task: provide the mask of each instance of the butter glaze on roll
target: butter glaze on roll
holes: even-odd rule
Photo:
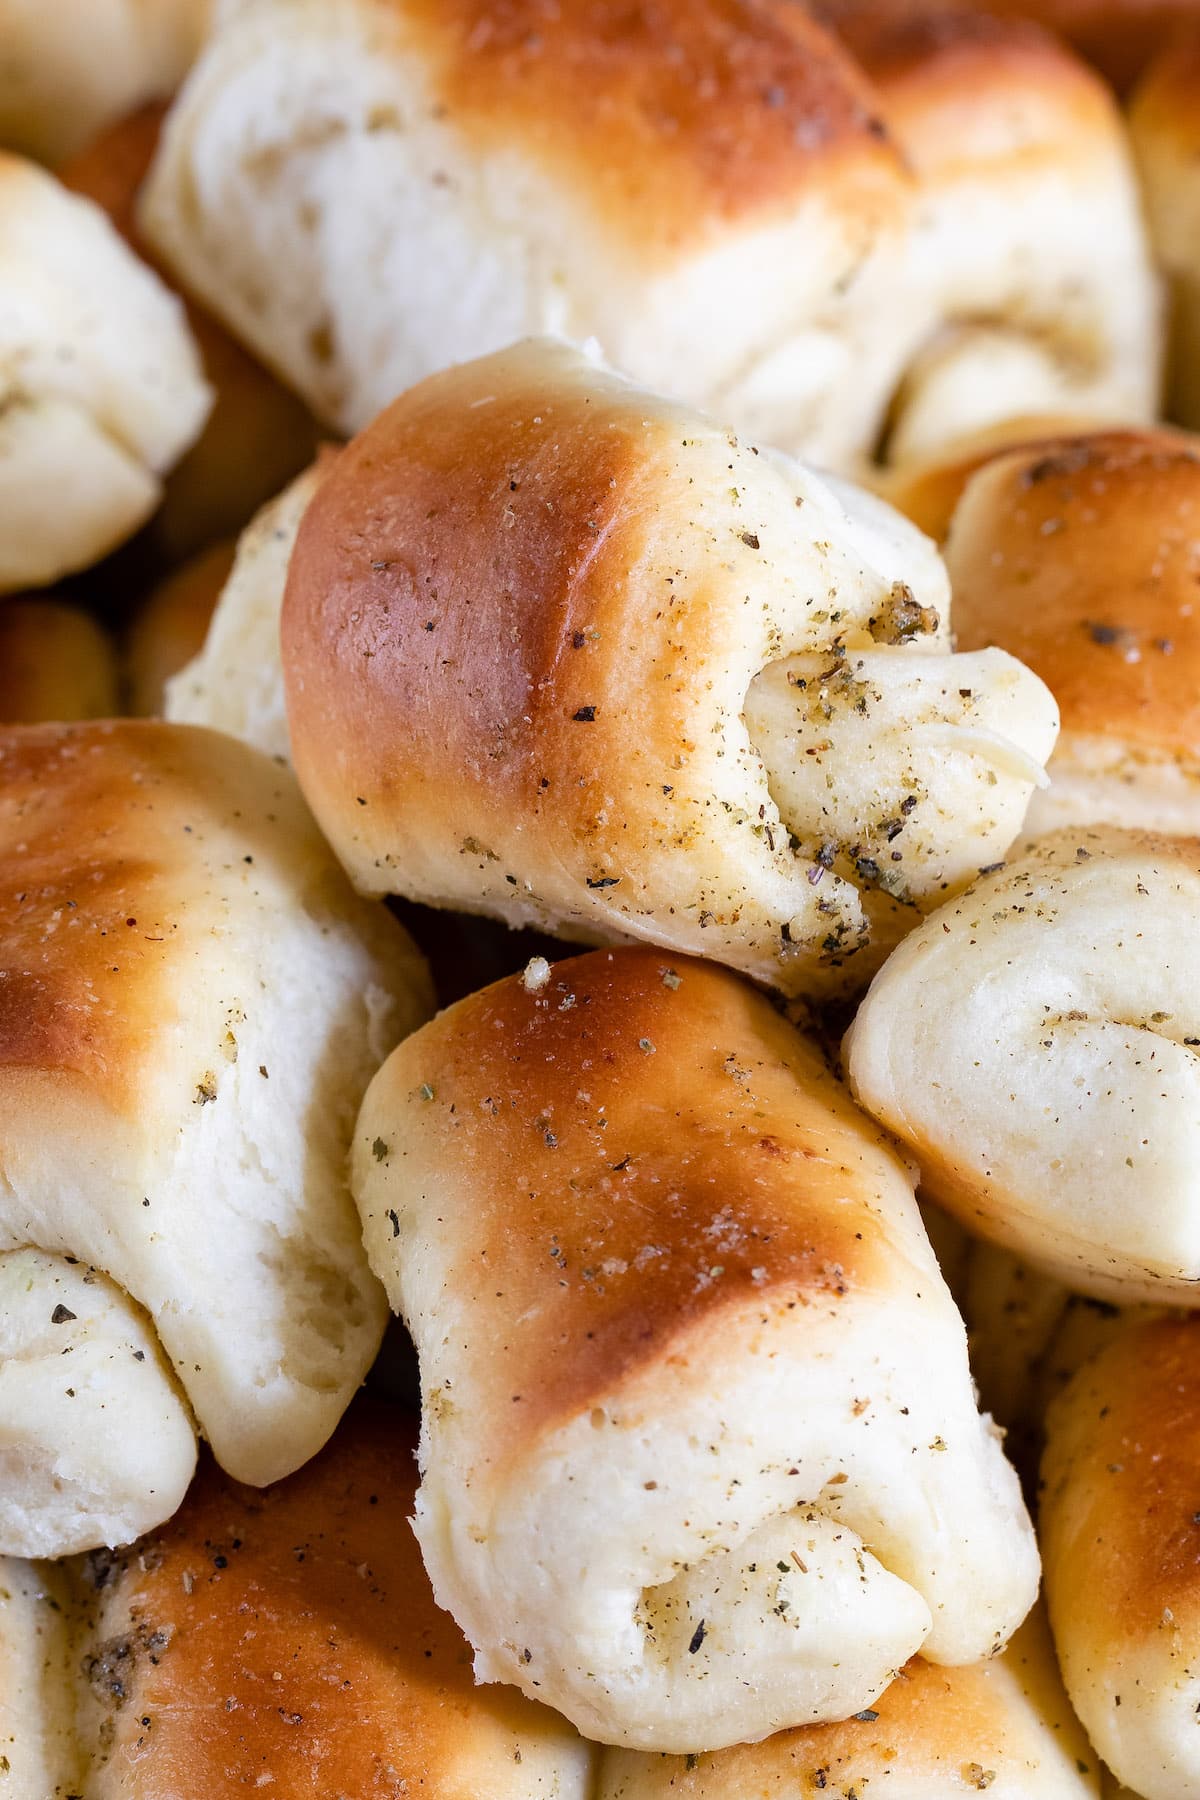
[[[945,574],[931,544],[876,499],[752,445],[553,343],[535,341],[434,378],[400,399],[338,456],[305,510],[289,565],[281,637],[292,749],[305,795],[356,885],[586,939],[641,938],[726,961],[791,993],[861,986],[879,949],[946,891],[1005,852],[1055,737],[1056,711],[1045,688],[1003,652],[953,655]]]
[[[1133,1792],[1150,1800],[1196,1800],[1200,1793],[1200,1745],[1197,1741],[1197,1710],[1200,1705],[1200,1584],[1197,1579],[1197,1458],[1200,1453],[1200,1320],[1144,1324],[1124,1333],[1078,1374],[1051,1411],[1042,1473],[1041,1526],[1049,1609],[1067,1690],[1098,1751]]]
[[[511,1682],[552,1704],[600,1741],[680,1752],[710,1749],[867,1708],[913,1652],[954,1665],[998,1651],[1033,1602],[1038,1558],[1014,1476],[972,1395],[964,1331],[920,1223],[909,1174],[806,1043],[750,986],[711,966],[625,949],[530,969],[453,1006],[399,1047],[370,1086],[356,1132],[352,1176],[371,1262],[407,1321],[421,1356],[423,1431],[416,1526],[436,1593],[473,1641],[479,1678]]]
[[[914,1658],[870,1709],[845,1722],[778,1733],[764,1742],[686,1758],[610,1750],[602,1759],[596,1800],[808,1800],[819,1793],[833,1800],[882,1792],[892,1800],[959,1800],[966,1793],[990,1790],[1010,1800],[1087,1800],[1101,1793],[1099,1763],[1074,1717],[1064,1692],[1044,1619],[1039,1611],[1021,1628],[1003,1656],[968,1668],[946,1669]]]
[[[369,1077],[396,1038],[428,1012],[427,976],[409,938],[390,917],[355,898],[315,830],[288,772],[228,737],[194,729],[134,721],[67,727],[8,727],[0,737],[0,1249],[75,1256],[108,1276],[147,1312],[202,1430],[226,1468],[262,1484],[291,1470],[323,1444],[371,1364],[387,1312],[366,1264],[342,1165],[356,1109]]]
[[[1008,864],[984,875],[910,934],[877,975],[848,1034],[844,1050],[851,1088],[862,1105],[901,1140],[920,1165],[923,1188],[972,1230],[1007,1246],[1075,1289],[1115,1302],[1196,1305],[1200,1262],[1200,842],[1105,828],[1058,831],[1021,848]]]
[[[1032,668],[1053,692],[1061,711],[1062,729],[1049,765],[1050,785],[1033,796],[1025,826],[1031,835],[1069,824],[1107,823],[1200,837],[1200,438],[1162,429],[1057,438],[992,458],[967,480],[943,550],[954,596],[954,623],[961,650],[997,643]]]
[[[291,1800],[386,1800],[420,1794],[443,1800],[590,1800],[591,1749],[559,1717],[508,1689],[476,1689],[466,1647],[452,1620],[435,1605],[408,1522],[415,1480],[412,1439],[402,1415],[358,1404],[325,1451],[303,1471],[261,1493],[238,1486],[207,1463],[177,1517],[117,1563],[101,1563],[89,1629],[76,1650],[84,1675],[80,1721],[88,1800],[234,1800],[263,1789]]]

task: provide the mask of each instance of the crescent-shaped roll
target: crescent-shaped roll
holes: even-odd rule
[[[1056,711],[1044,686],[1004,653],[953,654],[945,573],[930,543],[875,498],[755,446],[556,343],[540,339],[432,378],[395,402],[333,462],[304,512],[289,565],[281,632],[292,752],[305,795],[355,884],[590,940],[641,938],[723,960],[790,992],[860,986],[879,947],[1012,842],[1055,736]]]
[[[301,402],[227,332],[213,314],[182,294],[187,320],[215,399],[201,435],[166,478],[161,502],[150,527],[155,547],[173,562],[241,529],[255,511],[302,469],[316,451],[316,426]],[[58,170],[64,185],[101,206],[137,255],[154,266],[155,260],[136,224],[136,199],[159,140],[165,106],[153,103],[117,121]]]
[[[232,571],[236,543],[227,539],[196,555],[155,585],[129,623],[125,645],[125,671],[131,712],[136,716],[162,716],[168,682],[202,651],[218,600]]]
[[[965,651],[996,643],[1022,660],[1046,682],[1061,708],[1061,732],[1048,768],[1050,786],[1033,795],[1025,827],[1032,834],[1068,825],[1111,823],[1182,835],[1200,835],[1200,614],[1195,603],[1200,573],[1200,437],[1162,430],[1065,437],[997,455],[966,480],[943,551],[951,580],[957,643]]]
[[[107,632],[89,613],[55,596],[29,595],[0,599],[0,722],[16,724],[112,717],[118,710],[118,675],[115,649]]]
[[[942,1668],[914,1658],[873,1706],[842,1723],[796,1728],[756,1744],[685,1757],[609,1750],[601,1758],[596,1800],[807,1800],[820,1794],[834,1800],[885,1793],[887,1800],[954,1800],[989,1789],[1009,1800],[1087,1800],[1101,1793],[1099,1764],[1070,1709],[1043,1617],[1038,1612],[1021,1628],[1002,1656],[965,1668]]]
[[[1126,1331],[1078,1373],[1051,1410],[1042,1474],[1040,1517],[1048,1606],[1066,1687],[1094,1745],[1120,1780],[1145,1800],[1195,1800],[1200,1794],[1200,1746],[1197,1742],[1197,1711],[1200,1706],[1200,1584],[1197,1579],[1197,1541],[1200,1525],[1196,1472],[1200,1441],[1200,1323],[1195,1318],[1142,1324]]]
[[[1193,1305],[1200,1276],[1200,999],[1200,843],[1100,828],[1056,832],[1023,847],[1008,864],[983,876],[909,935],[877,975],[846,1037],[846,1067],[856,1099],[913,1152],[926,1190],[974,1231],[1009,1247],[1075,1289],[1120,1302]]]
[[[79,1715],[89,1800],[240,1800],[248,1791],[325,1800],[391,1800],[421,1793],[442,1800],[591,1800],[591,1750],[561,1718],[510,1690],[475,1688],[465,1645],[452,1620],[436,1607],[407,1519],[415,1480],[412,1437],[395,1413],[358,1405],[315,1463],[262,1493],[240,1487],[206,1464],[177,1517],[125,1557],[103,1565],[82,1661],[86,1687]]]
[[[98,560],[136,530],[152,512],[161,494],[162,477],[197,437],[212,401],[179,301],[127,247],[102,212],[29,161],[0,152],[0,534],[0,593],[45,584]]]
[[[884,456],[900,465],[1001,421],[1037,414],[1076,414],[1099,421],[1151,419],[1157,410],[1161,357],[1161,308],[1128,141],[1119,111],[1106,85],[1051,36],[1024,21],[996,19],[948,0],[817,0],[814,10],[849,48],[881,94],[884,117],[917,174],[922,203],[909,246],[909,282],[930,322],[891,405]]]
[[[924,329],[900,283],[913,183],[876,113],[877,97],[842,49],[792,0],[667,0],[635,9],[617,0],[553,8],[528,0],[402,0],[253,0],[229,9],[173,107],[143,201],[143,226],[167,264],[337,431],[359,430],[395,395],[434,371],[539,332],[599,341],[614,366],[734,420],[739,429],[828,463],[845,463],[871,446],[908,343]]]
[[[429,1010],[426,972],[406,933],[382,911],[355,898],[315,829],[288,772],[233,739],[195,729],[132,721],[69,727],[10,727],[0,736],[0,1247],[74,1256],[108,1276],[147,1312],[201,1428],[221,1462],[240,1478],[263,1484],[294,1468],[323,1444],[369,1366],[381,1336],[387,1309],[366,1265],[343,1165],[357,1106],[371,1074],[395,1040]]]
[[[0,1556],[0,1776],[13,1800],[66,1800],[79,1793],[72,1671],[71,1594],[63,1569]]]
[[[1155,250],[1171,284],[1172,306],[1169,369],[1169,398],[1172,416],[1200,430],[1200,20],[1193,5],[1186,9],[1190,30],[1153,63],[1133,98],[1129,126],[1141,173],[1148,219]]]
[[[205,635],[194,656],[164,684],[164,715],[172,721],[210,726],[251,744],[269,755],[289,759],[291,754],[280,655],[280,617],[289,562],[302,516],[338,452],[326,447],[315,462],[260,510],[238,539],[232,565],[216,599]]]
[[[173,1514],[184,1496],[196,1463],[196,1438],[188,1410],[167,1367],[151,1323],[110,1280],[72,1259],[22,1249],[0,1255],[0,1555],[58,1557],[103,1546],[128,1543]]]
[[[913,1652],[955,1665],[995,1653],[1031,1606],[1038,1558],[1016,1484],[990,1423],[976,1412],[962,1323],[940,1276],[913,1199],[911,1177],[805,1041],[747,984],[712,966],[628,948],[528,970],[460,1002],[400,1046],[370,1085],[356,1131],[352,1171],[369,1257],[411,1330],[421,1359],[423,1429],[416,1527],[437,1594],[473,1642],[479,1679],[510,1682],[556,1706],[593,1738],[636,1748],[695,1753],[868,1708]]]
[[[168,94],[178,83],[200,45],[213,9],[213,0],[27,0],[0,0],[0,143],[53,164],[70,155],[104,125],[148,99]]]

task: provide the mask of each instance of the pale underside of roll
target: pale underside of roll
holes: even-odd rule
[[[7,729],[0,741],[0,830],[5,872],[0,908],[0,1249],[73,1257],[114,1280],[146,1313],[203,1432],[226,1467],[255,1483],[277,1479],[324,1442],[371,1362],[387,1311],[364,1260],[342,1166],[356,1107],[369,1076],[393,1041],[429,1010],[427,975],[409,939],[393,921],[355,898],[316,833],[287,772],[229,737],[147,721]],[[78,1396],[55,1406],[59,1423],[84,1410]],[[108,1329],[129,1329],[117,1310]]]
[[[1196,1724],[1200,1697],[1200,1603],[1196,1575],[1197,1503],[1195,1473],[1200,1427],[1200,1386],[1196,1378],[1198,1323],[1193,1318],[1132,1326],[1082,1369],[1050,1410],[1042,1469],[1041,1527],[1050,1615],[1067,1690],[1095,1745],[1117,1777],[1145,1800],[1196,1800],[1200,1793],[1200,1754]]]
[[[937,1800],[990,1789],[1013,1800],[1082,1800],[1101,1793],[1099,1764],[1070,1709],[1040,1610],[1017,1633],[1003,1656],[967,1668],[943,1669],[916,1658],[873,1705],[845,1723],[800,1728],[751,1745],[686,1757],[608,1750],[601,1759],[596,1800],[762,1800],[766,1796],[870,1796],[878,1789],[890,1800]]]
[[[637,938],[719,958],[792,993],[860,987],[884,948],[942,895],[1005,853],[1054,741],[1057,712],[1045,688],[1003,652],[954,655],[945,573],[929,542],[873,497],[751,445],[554,342],[533,341],[422,383],[337,456],[305,509],[289,564],[281,635],[291,744],[305,796],[356,885],[596,941]],[[211,643],[227,632],[216,669],[245,663],[240,640],[261,614],[227,592]],[[176,681],[171,705],[186,704],[192,674]]]
[[[913,1651],[953,1665],[996,1652],[1027,1610],[1036,1588],[1036,1554],[1013,1474],[972,1396],[963,1331],[916,1213],[909,1174],[850,1104],[817,1054],[748,986],[711,966],[622,949],[530,971],[461,1002],[403,1044],[371,1084],[356,1132],[353,1179],[371,1261],[412,1330],[421,1359],[424,1420],[416,1526],[437,1594],[472,1639],[480,1679],[511,1682],[554,1705],[600,1741],[683,1752],[716,1747],[869,1707]]]
[[[162,478],[198,435],[212,401],[180,303],[156,275],[133,255],[98,208],[68,191],[36,165],[0,151],[0,364],[0,593],[43,585],[98,560],[143,524],[160,498]]]
[[[0,35],[5,53],[0,61],[0,143],[52,164],[71,154],[106,123],[148,99],[172,92],[198,49],[215,0],[51,0],[0,0]]]
[[[854,1095],[917,1157],[924,1187],[972,1230],[1008,1246],[1077,1290],[1121,1302],[1193,1305],[1200,1274],[1200,1191],[1197,1187],[1200,1013],[1200,853],[1195,840],[1172,841],[1134,832],[1083,828],[1055,833],[1021,848],[1003,868],[987,874],[911,933],[874,980],[847,1037],[846,1064]]]
[[[126,1544],[169,1517],[179,1506],[195,1468],[196,1438],[189,1411],[168,1368],[150,1320],[107,1278],[71,1260],[27,1249],[0,1254],[0,1555],[59,1557],[105,1545]]]
[[[291,758],[279,645],[280,616],[289,560],[302,516],[335,452],[330,450],[261,510],[238,539],[233,565],[223,583],[199,651],[165,682],[163,710],[167,720],[207,726],[230,734],[274,757]]]

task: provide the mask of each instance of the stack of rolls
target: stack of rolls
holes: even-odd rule
[[[331,1800],[951,1800],[1200,1800],[1196,1334],[1200,1291],[1200,722],[1195,689],[1200,560],[1195,162],[1196,30],[1165,0],[159,0],[0,4],[0,1072],[0,1793],[27,1800],[217,1800],[256,1790]]]

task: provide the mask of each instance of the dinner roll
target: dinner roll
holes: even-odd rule
[[[1125,90],[1137,74],[1179,27],[1195,20],[1196,0],[971,0],[990,13],[1030,17],[1062,34],[1099,67],[1118,89]]]
[[[280,616],[289,561],[302,515],[337,453],[328,450],[260,511],[239,538],[232,564],[217,597],[197,653],[164,684],[164,716],[178,722],[207,725],[241,739],[272,756],[288,759],[290,748],[280,655]]]
[[[101,126],[149,98],[171,92],[201,44],[214,0],[19,0],[0,0],[0,142],[53,164],[85,143]]]
[[[1200,31],[1194,6],[1188,10],[1194,30],[1155,62],[1132,100],[1130,128],[1143,179],[1146,206],[1155,250],[1170,280],[1172,295],[1169,398],[1172,415],[1191,426],[1200,429]]]
[[[198,435],[211,400],[179,302],[127,248],[99,209],[65,190],[53,177],[21,158],[0,153],[0,361],[5,369],[0,396],[0,593],[43,584],[98,560],[133,532],[152,512],[160,497],[162,477]]]
[[[332,1444],[302,1472],[262,1493],[248,1491],[206,1465],[176,1519],[114,1565],[100,1565],[81,1716],[90,1800],[234,1800],[249,1791],[358,1800],[424,1794],[443,1800],[590,1800],[590,1750],[564,1721],[509,1689],[476,1689],[466,1648],[452,1620],[435,1606],[407,1520],[415,1479],[412,1440],[394,1413],[359,1406],[344,1423]]]
[[[253,512],[305,466],[316,450],[315,424],[301,402],[231,337],[212,313],[183,296],[188,322],[214,395],[213,408],[198,439],[167,477],[161,502],[150,527],[155,547],[175,561],[244,526]],[[154,259],[136,224],[135,202],[158,142],[164,107],[154,103],[116,122],[59,170],[64,184],[100,205],[139,256],[153,264]]]
[[[909,246],[911,287],[923,297],[929,325],[894,399],[885,455],[902,464],[1004,419],[1077,413],[1104,422],[1154,417],[1160,385],[1160,306],[1129,148],[1118,109],[1104,83],[1047,34],[1022,21],[989,18],[949,0],[817,0],[817,16],[837,31],[883,96],[884,117],[920,179],[921,208]]]
[[[116,655],[110,637],[100,624],[82,609],[52,596],[28,595],[0,600],[0,723],[32,723],[110,717],[119,710]]]
[[[1197,1710],[1200,1705],[1200,1590],[1195,1542],[1200,1531],[1196,1485],[1197,1452],[1200,1447],[1200,1320],[1147,1323],[1129,1330],[1080,1372],[1052,1409],[1043,1468],[1041,1520],[1049,1610],[1066,1686],[1094,1744],[1119,1778],[1146,1800],[1195,1800],[1200,1794],[1200,1746],[1197,1742]]]
[[[602,1741],[675,1752],[707,1750],[868,1708],[915,1650],[946,1664],[973,1662],[1000,1649],[1035,1597],[1038,1558],[1015,1478],[973,1398],[962,1323],[939,1274],[913,1200],[911,1176],[835,1082],[820,1055],[748,985],[714,966],[627,948],[527,970],[451,1007],[396,1050],[369,1087],[354,1139],[353,1180],[370,1260],[411,1330],[421,1359],[423,1431],[416,1527],[437,1594],[473,1642],[479,1679],[514,1682]]]
[[[214,35],[172,110],[142,206],[146,233],[183,279],[336,430],[359,430],[394,396],[433,371],[537,332],[598,339],[615,366],[734,421],[739,429],[828,463],[845,463],[870,449],[908,346],[926,331],[900,280],[914,184],[876,114],[877,98],[847,55],[792,0],[666,0],[633,9],[620,0],[553,8],[527,0],[371,0],[242,0]]]
[[[1200,1272],[1200,1066],[1193,1050],[1200,1033],[1200,843],[1100,828],[1053,833],[1028,846],[930,917],[899,946],[872,984],[845,1041],[846,1068],[857,1100],[913,1151],[926,1190],[975,1231],[1013,1249],[1076,1289],[1113,1300],[1192,1305]]]
[[[797,1728],[752,1745],[686,1757],[609,1750],[602,1759],[596,1800],[792,1800],[822,1794],[834,1800],[883,1792],[889,1800],[936,1800],[989,1790],[1013,1800],[1081,1800],[1101,1794],[1099,1765],[1069,1707],[1041,1613],[1025,1624],[1002,1656],[967,1668],[944,1669],[914,1658],[873,1706],[842,1723]]]
[[[1176,834],[1200,835],[1200,618],[1196,605],[1200,566],[1200,440],[1179,432],[1123,432],[1054,440],[994,458],[968,479],[943,550],[953,589],[956,637],[963,651],[997,643],[1030,666],[1050,687],[1061,709],[1062,729],[1048,769],[1052,784],[1032,797],[1025,828],[1032,833],[1070,824],[1109,822]]]
[[[0,1772],[14,1800],[65,1800],[78,1793],[76,1744],[74,1738],[69,1589],[61,1568],[0,1557]]]
[[[401,398],[337,457],[303,514],[288,572],[281,634],[292,750],[305,795],[355,884],[586,939],[641,938],[720,959],[791,992],[861,986],[882,944],[1013,840],[1056,733],[1056,710],[1044,686],[1004,652],[953,655],[946,576],[931,544],[875,498],[754,446],[555,342],[536,340],[433,378]]]
[[[202,651],[215,608],[234,563],[235,542],[225,539],[192,558],[155,585],[130,623],[126,643],[126,675],[131,712],[139,716],[160,716],[164,711],[166,683]]]
[[[196,1463],[196,1440],[188,1411],[166,1366],[152,1324],[109,1279],[71,1260],[26,1249],[0,1255],[0,1554],[56,1558],[100,1546],[127,1543],[171,1515],[182,1500]]]
[[[425,1015],[429,996],[422,963],[398,924],[353,896],[312,824],[288,773],[232,739],[197,729],[127,721],[69,727],[10,727],[0,734],[0,1251],[31,1246],[96,1267],[146,1310],[204,1434],[231,1473],[259,1484],[286,1473],[322,1445],[370,1365],[387,1310],[367,1268],[343,1168],[355,1112],[369,1076],[398,1036]]]

